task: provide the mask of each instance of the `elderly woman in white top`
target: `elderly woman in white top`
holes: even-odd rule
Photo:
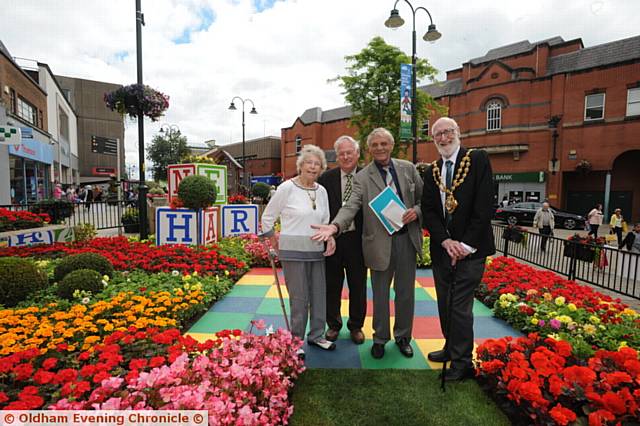
[[[335,350],[335,344],[323,338],[326,314],[325,256],[330,256],[335,251],[335,240],[328,241],[326,251],[323,243],[312,240],[313,230],[310,225],[319,223],[327,224],[329,220],[329,208],[327,191],[315,181],[326,168],[326,159],[323,151],[315,145],[305,145],[300,152],[296,163],[298,175],[280,185],[270,200],[261,218],[263,235],[272,237],[273,246],[278,248],[289,296],[292,334],[298,338],[303,339],[310,312],[310,330],[307,336],[307,343],[327,350]],[[279,216],[281,223],[281,230],[278,242],[274,237],[273,227]],[[304,352],[300,351],[299,355],[304,357]]]

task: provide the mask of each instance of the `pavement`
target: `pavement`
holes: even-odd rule
[[[351,341],[346,325],[348,317],[348,292],[346,284],[343,291],[341,309],[344,326],[336,343],[336,350],[329,352],[303,344],[306,355],[305,365],[310,368],[423,369],[440,369],[442,364],[428,361],[427,354],[432,351],[441,349],[444,344],[437,311],[436,293],[431,269],[418,269],[415,285],[415,311],[412,346],[414,351],[414,358],[404,358],[393,341],[387,342],[385,357],[379,360],[373,358],[370,353],[373,332],[372,325],[372,296],[371,283],[369,278],[367,293],[368,298],[367,315],[363,329],[366,339],[365,344],[357,345]],[[222,299],[214,304],[186,333],[199,341],[214,338],[215,332],[224,329],[239,329],[247,331],[251,330],[251,321],[261,319],[275,328],[284,328],[285,324],[272,270],[268,268],[253,268],[237,282],[233,289]],[[474,325],[475,342],[476,346],[487,339],[522,335],[503,321],[494,317],[491,310],[476,300],[473,309],[475,318]],[[289,303],[282,271],[278,271],[287,313],[289,311]],[[391,326],[394,320],[394,304],[391,302]],[[391,289],[391,301],[395,293]]]

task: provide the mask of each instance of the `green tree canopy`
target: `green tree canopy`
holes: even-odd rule
[[[365,48],[356,54],[345,57],[347,75],[341,75],[329,81],[338,81],[343,88],[346,101],[351,105],[353,113],[351,120],[351,124],[357,127],[357,136],[361,143],[364,151],[367,136],[374,128],[384,127],[391,132],[396,140],[393,155],[396,155],[399,149],[406,149],[406,144],[399,143],[400,113],[400,66],[404,63],[412,64],[411,57],[396,47],[389,45],[380,37],[374,37]],[[423,122],[428,119],[430,111],[437,111],[442,114],[447,110],[438,104],[431,96],[418,89],[417,98],[417,105],[413,105],[413,111],[417,116],[418,127],[421,128]],[[418,83],[426,78],[433,81],[437,73],[436,69],[429,64],[428,60],[418,58],[416,64],[416,72]]]
[[[190,152],[187,146],[187,138],[181,134],[180,130],[156,134],[153,138],[147,152],[147,159],[153,162],[152,169],[153,177],[155,181],[163,180],[167,181],[167,166],[171,164],[179,164],[182,158],[188,156]]]

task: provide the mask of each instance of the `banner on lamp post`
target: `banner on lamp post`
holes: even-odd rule
[[[412,100],[412,64],[401,64],[400,95],[400,139],[412,139],[412,126],[411,128],[413,111]]]

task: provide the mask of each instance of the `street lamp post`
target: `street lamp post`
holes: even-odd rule
[[[245,149],[245,102],[250,102],[252,107],[250,114],[257,114],[254,103],[251,99],[243,99],[237,96],[235,96],[232,100],[228,109],[234,111],[237,109],[234,102],[237,98],[242,104],[242,156],[243,178],[243,184],[247,189],[248,187],[246,180],[247,177]]]
[[[138,121],[139,169],[139,217],[140,239],[144,240],[148,238],[147,220],[147,204],[146,197],[148,188],[146,185],[145,171],[144,132],[144,116],[142,112],[142,108],[139,108]],[[144,25],[144,16],[141,10],[141,0],[136,0],[136,24],[137,82],[139,85],[143,85],[142,58],[142,25]],[[141,101],[138,98],[138,103]]]
[[[416,62],[417,58],[416,51],[416,31],[415,18],[417,10],[423,10],[428,14],[430,21],[427,32],[423,35],[423,40],[431,42],[438,40],[442,34],[437,30],[430,13],[427,9],[421,6],[416,8],[407,0],[403,0],[410,6],[412,13],[412,66],[412,116],[413,156],[413,164],[417,163],[417,144],[418,140],[417,129],[417,93]],[[389,17],[385,22],[385,26],[394,29],[402,26],[405,22],[396,8],[397,5],[400,0],[395,0],[394,7],[391,11]]]

